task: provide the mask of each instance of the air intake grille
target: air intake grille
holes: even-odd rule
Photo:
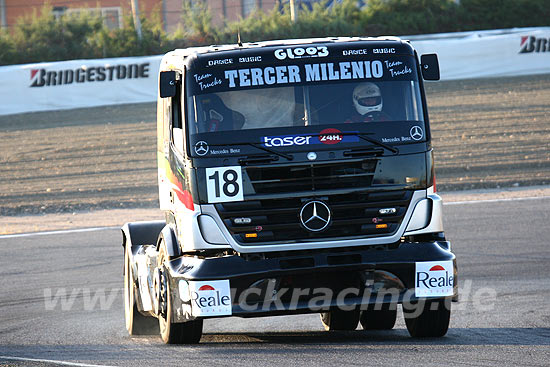
[[[344,188],[352,189],[370,187],[378,161],[375,159],[364,159],[366,160],[349,161],[334,163],[287,165],[279,167],[275,166],[251,167],[246,167],[246,177],[250,182],[254,190],[254,194],[268,194],[306,192],[309,196],[313,190],[326,190]]]

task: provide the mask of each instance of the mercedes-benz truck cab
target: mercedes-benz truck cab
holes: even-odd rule
[[[402,304],[407,328],[412,336],[443,336],[447,331],[450,315],[450,301],[457,298],[457,263],[442,229],[442,199],[436,194],[433,156],[423,79],[439,80],[439,68],[435,54],[418,57],[410,43],[393,37],[378,38],[330,38],[279,41],[182,49],[170,52],[162,58],[159,78],[158,119],[158,171],[160,208],[166,213],[166,221],[130,223],[123,228],[126,259],[126,318],[130,333],[135,333],[152,316],[159,319],[161,339],[169,343],[199,342],[204,318],[235,316],[249,317],[318,312],[326,330],[355,330],[360,322],[364,329],[391,329],[395,323],[398,304]]]

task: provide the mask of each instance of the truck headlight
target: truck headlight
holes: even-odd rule
[[[431,217],[432,207],[432,203],[430,199],[423,199],[417,203],[414,209],[413,213],[409,222],[406,229],[407,232],[421,229],[425,227],[429,224]]]
[[[201,234],[205,241],[211,244],[226,245],[228,244],[228,242],[223,235],[219,227],[215,221],[211,216],[205,215],[198,215],[198,221]]]
[[[432,193],[428,188],[428,197],[418,202],[415,207],[406,229],[405,235],[416,235],[430,233],[438,233],[443,232],[442,209],[442,201],[439,195]]]

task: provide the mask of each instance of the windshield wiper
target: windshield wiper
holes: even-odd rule
[[[268,148],[267,148],[256,143],[255,143],[247,142],[249,143],[244,143],[246,144],[254,147],[258,149],[263,150],[267,152],[272,153],[276,155],[280,156],[287,159],[288,160],[293,160],[294,158],[293,156],[285,153],[279,152],[275,150]]]
[[[375,145],[382,147],[390,151],[395,154],[399,154],[399,150],[396,148],[379,141],[373,138],[369,137],[369,135],[373,135],[373,133],[362,133],[349,132],[345,133],[335,133],[332,135],[349,136],[356,136],[363,140]],[[306,134],[312,136],[317,136],[330,135],[332,134]]]
[[[390,151],[395,154],[399,154],[399,150],[396,148],[386,144],[368,136],[369,135],[373,135],[369,133],[357,133],[356,135],[360,138],[375,145],[377,145],[386,149]]]
[[[285,158],[290,161],[294,159],[295,158],[291,155],[284,153],[276,151],[276,150],[265,147],[257,143],[247,142],[230,142],[232,143],[214,144],[210,144],[208,145],[215,146],[231,146],[244,145],[248,145],[256,148],[276,155]]]

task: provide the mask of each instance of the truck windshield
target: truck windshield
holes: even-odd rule
[[[271,146],[265,137],[286,136],[290,134],[310,134],[333,130],[337,132],[350,131],[371,133],[394,144],[398,143],[392,133],[402,129],[407,135],[412,125],[424,128],[421,94],[416,72],[415,59],[411,56],[394,56],[386,59],[374,60],[329,62],[276,65],[263,65],[252,68],[229,68],[209,69],[207,73],[187,73],[187,126],[191,147],[199,141],[216,142],[223,134],[223,141],[247,141]],[[273,140],[274,147],[287,145],[281,140]],[[358,144],[360,139],[347,139]],[[407,142],[415,142],[419,139],[411,140]]]

